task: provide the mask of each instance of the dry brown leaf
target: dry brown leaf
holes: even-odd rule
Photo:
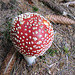
[[[32,0],[27,0],[29,4],[33,4]]]
[[[68,25],[75,24],[75,21],[66,17],[57,15],[47,15],[46,18],[50,21],[55,23],[66,24]]]
[[[12,69],[14,63],[16,59],[16,54],[15,56],[16,53],[13,48],[12,48],[8,54],[7,55],[4,61],[1,66],[0,71],[0,75],[9,75]]]

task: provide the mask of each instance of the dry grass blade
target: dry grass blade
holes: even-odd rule
[[[15,56],[16,53],[13,49],[11,50],[10,51],[7,55],[0,69],[0,75],[9,75],[12,69],[14,63],[16,59],[16,54]]]
[[[54,22],[55,23],[65,24],[68,25],[75,24],[75,21],[66,17],[57,15],[47,15],[46,18],[50,21]]]

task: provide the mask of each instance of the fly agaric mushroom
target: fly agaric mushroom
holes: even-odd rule
[[[42,16],[36,13],[24,13],[26,14],[22,14],[17,17],[14,18],[16,19],[14,19],[10,35],[11,37],[12,42],[14,45],[18,50],[21,54],[23,54],[24,57],[29,64],[30,65],[33,63],[38,56],[42,56],[48,49],[51,45],[53,41],[54,34],[53,32],[53,28],[50,22]]]

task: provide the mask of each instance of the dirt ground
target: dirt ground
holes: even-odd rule
[[[75,25],[67,25],[57,24],[53,24],[54,32],[55,32],[54,41],[52,45],[48,51],[42,56],[41,56],[36,59],[36,63],[31,66],[27,66],[27,64],[22,55],[17,52],[17,58],[15,63],[13,67],[11,73],[10,71],[10,75],[75,75]],[[54,11],[46,5],[41,2],[38,0],[0,0],[0,67],[1,65],[4,60],[6,56],[9,52],[13,46],[10,40],[10,34],[9,36],[10,31],[10,27],[11,27],[12,20],[15,16],[20,14],[22,13],[31,12],[35,12],[44,16],[50,14],[55,14],[64,15],[59,13],[58,13]],[[67,6],[67,4],[64,4],[71,1],[75,1],[73,0],[50,0],[61,6],[70,14],[74,17],[75,20],[75,2],[73,6]]]

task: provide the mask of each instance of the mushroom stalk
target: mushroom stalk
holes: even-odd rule
[[[33,65],[31,64],[35,63],[35,61],[36,57],[34,56],[29,57],[24,55],[23,55],[28,64],[29,65]]]

